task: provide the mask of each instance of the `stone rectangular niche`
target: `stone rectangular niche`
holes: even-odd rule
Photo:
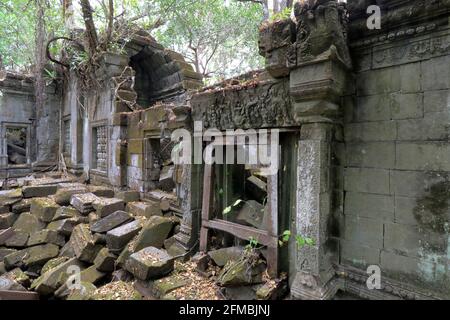
[[[92,128],[92,169],[96,170],[103,173],[107,173],[108,153],[108,144],[107,125],[99,125]]]
[[[65,156],[70,156],[71,154],[71,145],[72,147],[71,140],[71,119],[70,117],[66,117],[63,122],[63,152]]]

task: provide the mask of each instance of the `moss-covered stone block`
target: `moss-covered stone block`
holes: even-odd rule
[[[90,233],[89,225],[85,224],[80,224],[75,227],[72,233],[70,240],[72,247],[76,257],[81,261],[89,263],[93,263],[95,258],[102,247],[99,245],[95,244],[95,240],[91,232]]]
[[[149,247],[142,250],[131,255],[126,262],[125,266],[126,270],[133,274],[137,278],[141,280],[145,280],[154,279],[160,278],[168,274],[174,270],[174,259],[165,251],[153,247]]]
[[[60,207],[53,199],[49,198],[36,198],[32,200],[30,212],[34,215],[40,220],[47,223],[51,222],[56,213],[57,209]]]

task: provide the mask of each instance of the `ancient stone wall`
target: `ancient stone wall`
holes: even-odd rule
[[[344,199],[341,213],[337,215],[336,224],[340,225],[340,264],[365,270],[370,265],[380,265],[381,275],[387,277],[381,291],[405,298],[417,298],[429,290],[434,294],[448,296],[450,275],[448,267],[449,238],[450,158],[449,128],[450,122],[450,47],[449,10],[448,1],[435,1],[434,5],[421,1],[409,1],[398,7],[383,5],[382,29],[374,32],[363,32],[363,19],[354,10],[350,29],[351,35],[350,48],[354,58],[355,76],[353,92],[343,98],[345,142],[338,144],[340,165],[337,178],[341,183]],[[364,277],[353,274],[353,280],[358,278],[363,282]],[[367,291],[367,296],[375,296]],[[393,279],[391,286],[388,279]]]
[[[45,92],[44,117],[38,122],[36,118],[36,112],[35,108],[33,79],[23,75],[8,73],[6,79],[0,82],[0,172],[0,177],[24,176],[34,170],[39,170],[45,167],[51,167],[55,165],[57,160],[59,139],[57,133],[55,136],[55,129],[59,128],[59,119],[60,97],[57,87],[53,84],[46,87]],[[11,137],[12,141],[8,141],[10,133],[15,134],[10,130],[21,131],[21,141],[15,141],[19,137]]]

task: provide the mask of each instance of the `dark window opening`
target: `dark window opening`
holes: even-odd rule
[[[6,141],[7,147],[8,165],[24,165],[28,163],[28,150],[27,152],[28,144],[28,131],[26,127],[20,126],[10,126],[6,128]]]

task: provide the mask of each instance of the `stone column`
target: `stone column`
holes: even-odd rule
[[[345,7],[334,1],[322,1],[320,5],[296,4],[294,11],[298,22],[296,33],[296,41],[291,47],[288,56],[288,63],[291,67],[290,78],[290,90],[293,101],[292,114],[295,122],[301,125],[300,137],[298,147],[296,215],[293,220],[296,234],[313,239],[315,244],[300,247],[295,244],[291,245],[291,259],[295,259],[293,266],[294,270],[290,270],[291,293],[292,297],[302,299],[331,299],[338,290],[338,282],[334,278],[333,258],[337,252],[330,243],[330,234],[328,228],[332,207],[332,188],[331,151],[334,131],[341,114],[339,103],[345,88],[351,65],[346,41],[345,22]]]

